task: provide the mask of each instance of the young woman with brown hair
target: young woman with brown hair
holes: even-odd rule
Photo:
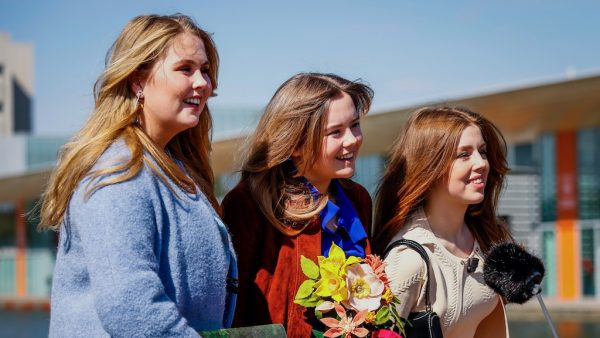
[[[306,315],[305,308],[294,303],[294,295],[305,278],[300,269],[300,255],[316,261],[317,255],[326,255],[333,241],[349,255],[363,256],[370,251],[367,233],[371,223],[371,200],[367,191],[361,186],[348,179],[354,175],[356,158],[362,142],[360,118],[368,112],[373,94],[368,86],[330,74],[303,73],[292,77],[279,88],[269,103],[249,143],[249,155],[242,168],[241,182],[224,198],[222,205],[225,221],[231,232],[234,245],[238,253],[240,270],[238,303],[233,325],[242,326],[270,323],[283,323],[290,337],[310,337],[312,322]]]
[[[482,271],[486,253],[494,243],[511,239],[507,227],[497,219],[496,209],[504,178],[508,170],[505,157],[506,146],[500,131],[486,118],[467,109],[450,107],[427,107],[415,111],[407,122],[399,139],[395,144],[377,195],[374,234],[374,241],[377,252],[383,252],[390,243],[402,238],[416,241],[424,247],[431,263],[431,270],[425,274],[425,264],[417,252],[404,246],[393,247],[385,260],[392,290],[401,301],[397,311],[405,318],[410,312],[423,311],[425,307],[423,278],[430,278],[430,296],[434,310],[440,315],[444,337],[502,337],[507,333],[502,301],[484,282]]]

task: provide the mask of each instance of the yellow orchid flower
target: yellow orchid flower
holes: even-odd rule
[[[335,301],[340,302],[347,299],[347,292],[346,283],[344,278],[340,277],[337,271],[331,270],[325,267],[321,266],[321,276],[319,280],[315,283],[315,292],[317,296],[324,297],[331,297]]]
[[[345,253],[341,247],[337,246],[333,241],[329,251],[328,257],[318,256],[318,263],[321,270],[324,269],[334,272],[339,275],[340,278],[344,278],[346,275],[346,268],[351,265],[362,262],[362,260],[355,256],[351,256],[347,258]]]

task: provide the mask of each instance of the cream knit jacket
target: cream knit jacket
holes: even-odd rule
[[[466,259],[462,259],[450,253],[437,239],[432,231],[422,208],[412,215],[404,228],[394,237],[390,243],[401,238],[414,240],[423,246],[429,257],[433,274],[430,284],[430,299],[434,311],[440,316],[444,338],[495,337],[508,337],[508,329],[503,305],[498,295],[484,283],[483,268],[484,256],[476,241],[470,257],[479,258],[479,263],[473,274],[466,271]],[[385,261],[387,263],[386,272],[389,278],[391,289],[401,302],[397,308],[401,316],[406,318],[410,312],[425,311],[425,300],[424,277],[426,268],[425,263],[417,252],[405,246],[398,246],[390,251]]]

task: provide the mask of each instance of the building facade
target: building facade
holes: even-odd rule
[[[19,43],[12,41],[7,33],[0,33],[0,137],[12,135],[16,133],[27,133],[32,131],[32,113],[33,83],[33,45],[29,43]]]
[[[485,115],[499,127],[508,142],[508,158],[511,169],[499,207],[499,214],[507,220],[516,239],[545,260],[546,272],[543,291],[549,296],[568,301],[588,297],[600,298],[600,94],[600,75],[437,103],[466,106]],[[48,301],[56,238],[55,234],[35,231],[35,218],[25,217],[38,200],[56,159],[56,153],[67,138],[44,138],[16,133],[13,123],[8,137],[0,138],[0,159],[12,158],[0,165],[0,305],[21,299],[40,299],[44,305]],[[217,192],[222,196],[238,181],[237,171],[243,159],[243,147],[247,136],[258,120],[261,110],[226,109],[213,111],[215,129],[212,155],[213,167],[217,176]],[[355,179],[366,187],[373,197],[386,162],[386,154],[410,114],[416,107],[371,113],[361,123],[365,140],[359,157]]]

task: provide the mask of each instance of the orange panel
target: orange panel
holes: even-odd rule
[[[22,198],[15,203],[16,246],[15,266],[16,274],[16,296],[26,296],[27,291],[27,281],[26,252],[26,226],[24,202]]]
[[[556,232],[557,254],[557,260],[558,266],[557,270],[558,280],[558,294],[559,298],[568,299],[577,299],[580,295],[580,264],[576,264],[579,260],[579,235],[575,220],[558,220]]]

